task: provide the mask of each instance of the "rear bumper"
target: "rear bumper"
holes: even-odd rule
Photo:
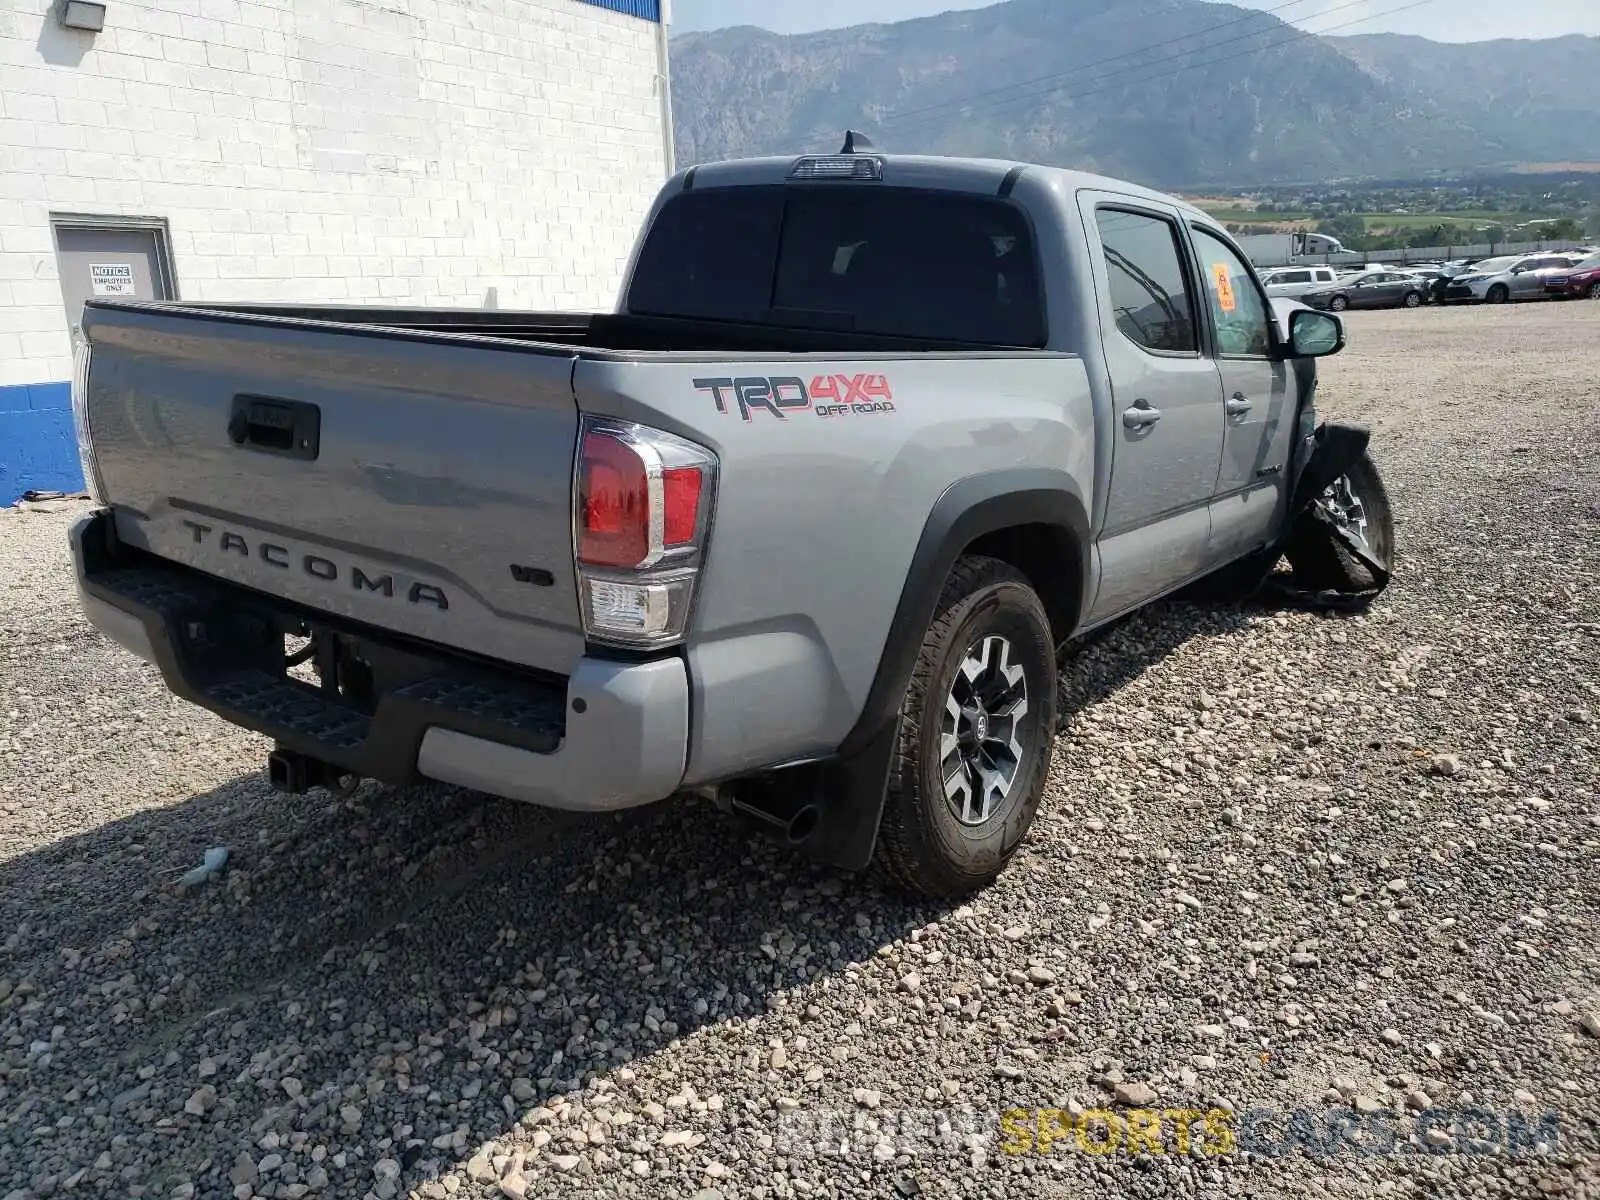
[[[236,724],[272,738],[280,745],[360,776],[404,786],[425,777],[554,808],[605,811],[651,803],[675,792],[684,776],[689,732],[689,688],[684,664],[678,657],[635,663],[584,658],[566,679],[522,672],[314,613],[154,557],[118,551],[108,513],[98,512],[75,523],[71,535],[80,600],[91,624],[132,653],[158,666],[170,691]],[[353,686],[332,693],[287,677],[283,668],[283,634],[302,626],[315,631],[347,661]]]

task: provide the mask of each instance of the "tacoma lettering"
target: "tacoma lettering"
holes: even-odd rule
[[[257,542],[253,549],[254,555],[268,565],[281,570],[297,571],[322,583],[337,583],[347,575],[351,589],[357,592],[392,599],[403,593],[404,602],[414,605],[429,605],[443,611],[449,610],[449,597],[438,585],[414,581],[399,588],[391,573],[370,574],[360,566],[352,565],[347,568],[326,556],[310,553],[300,554],[297,559],[286,546],[270,542]],[[235,554],[248,559],[252,554],[252,547],[243,534],[229,530],[218,531],[212,526],[186,519],[182,523],[189,532],[193,544],[204,546],[214,546],[223,553]]]

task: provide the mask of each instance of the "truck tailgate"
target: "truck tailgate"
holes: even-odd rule
[[[122,541],[213,575],[312,608],[500,660],[566,674],[584,649],[572,564],[571,486],[577,424],[570,351],[458,335],[403,333],[367,326],[90,303],[84,324],[91,348],[87,409],[101,481]]]

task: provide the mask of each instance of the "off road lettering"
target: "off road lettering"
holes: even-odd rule
[[[892,390],[886,376],[880,373],[861,373],[853,375],[835,374],[814,376],[809,384],[799,377],[708,377],[693,379],[695,389],[709,395],[717,412],[726,414],[736,408],[742,421],[750,423],[759,412],[781,421],[796,412],[810,410],[822,417],[893,412]]]

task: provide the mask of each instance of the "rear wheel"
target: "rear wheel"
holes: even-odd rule
[[[1504,284],[1496,284],[1489,289],[1486,295],[1486,302],[1493,304],[1503,304],[1509,300],[1509,290]]]
[[[1349,303],[1346,297],[1342,296],[1335,296],[1329,301],[1328,306],[1331,311],[1338,312],[1344,311],[1349,307]]]
[[[1056,661],[1051,627],[1039,598],[1021,572],[996,559],[972,556],[957,561],[925,637],[902,705],[875,860],[877,871],[895,885],[933,897],[954,897],[985,887],[1001,873],[1031,827],[1045,785],[1055,729]]]
[[[1384,485],[1369,454],[1365,454],[1313,503],[1337,525],[1357,537],[1369,554],[1388,567],[1392,567],[1395,543],[1392,512]],[[1285,549],[1298,586],[1314,591],[1363,592],[1377,587],[1372,571],[1315,520],[1302,518],[1300,527]]]

